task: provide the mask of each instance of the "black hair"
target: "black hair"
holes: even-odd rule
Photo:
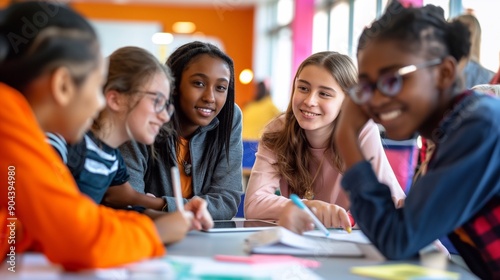
[[[96,34],[94,30],[87,20],[67,6],[40,1],[13,3],[0,12],[0,81],[22,92],[28,84],[41,75],[62,66],[67,67],[71,74],[74,82],[78,86],[83,83],[91,70],[98,65],[99,46]]]
[[[424,7],[416,8],[410,7],[405,9],[398,1],[393,0],[389,5],[380,19],[373,22],[370,27],[365,28],[359,39],[358,52],[364,48],[370,41],[377,40],[394,40],[399,42],[401,47],[412,52],[425,51],[429,58],[442,58],[449,55],[455,58],[457,62],[468,56],[470,49],[470,33],[467,27],[463,24],[457,21],[447,22],[444,17],[444,12],[442,8],[432,5],[427,5]]]
[[[234,75],[234,67],[233,60],[216,46],[210,43],[194,41],[181,46],[172,53],[167,59],[166,64],[171,70],[175,80],[174,93],[172,96],[173,102],[176,109],[180,108],[180,94],[179,90],[183,72],[196,57],[205,54],[223,60],[228,66],[230,70],[230,79],[227,91],[227,99],[222,109],[216,117],[219,121],[219,125],[215,129],[208,132],[205,145],[205,149],[202,158],[202,162],[206,163],[212,159],[216,159],[225,148],[229,160],[230,139],[232,128],[234,109],[235,98]],[[168,130],[169,126],[173,126],[175,137],[176,148],[178,146],[180,134],[180,128],[177,111],[173,116],[170,122],[162,127],[162,132],[158,135],[157,142],[161,143],[165,141],[169,134],[172,135],[171,130]],[[166,145],[158,145],[160,150]]]

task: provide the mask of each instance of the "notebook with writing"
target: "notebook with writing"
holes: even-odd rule
[[[336,241],[331,239],[316,237],[309,237],[298,235],[282,227],[278,227],[254,233],[247,238],[245,245],[248,252],[258,254],[284,254],[300,256],[328,256],[351,257],[363,257],[364,255],[356,243]]]

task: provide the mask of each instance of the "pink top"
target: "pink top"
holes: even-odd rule
[[[272,164],[276,162],[276,157],[275,153],[263,145],[259,145],[256,155],[256,160],[251,172],[246,191],[245,202],[245,217],[248,219],[259,219],[278,220],[282,208],[289,200],[289,188],[287,182],[281,177],[276,168]],[[362,129],[359,136],[360,146],[364,156],[368,159],[373,158],[371,161],[373,168],[379,180],[388,185],[395,200],[405,198],[405,194],[401,188],[394,174],[383,149],[378,128],[371,119]],[[331,161],[324,160],[320,167],[319,173],[317,178],[313,184],[314,199],[323,201],[335,204],[349,210],[350,205],[349,200],[341,186],[342,174],[333,166]],[[310,165],[310,170],[313,175],[318,171],[318,167],[322,157],[324,156],[325,149],[318,149],[310,148],[311,153],[319,160]],[[279,119],[274,121],[266,130],[277,128],[283,125],[282,116]],[[279,188],[282,196],[275,195],[275,191]]]

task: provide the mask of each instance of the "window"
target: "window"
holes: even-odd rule
[[[281,28],[272,39],[272,43],[273,49],[271,58],[271,85],[272,99],[275,105],[282,111],[286,110],[288,104],[291,91],[292,69],[292,55],[291,32],[290,28]]]
[[[338,3],[330,10],[330,23],[329,46],[329,50],[336,51],[343,54],[348,54],[349,42],[349,6],[348,2],[343,1]]]
[[[315,13],[313,27],[313,39],[312,48],[313,54],[320,51],[324,51],[328,49],[328,38],[329,40],[328,31],[328,13],[322,10]]]
[[[497,72],[499,68],[499,59],[500,41],[498,38],[498,12],[500,9],[500,1],[480,0],[462,0],[464,10],[470,9],[470,10],[477,18],[480,24],[482,33],[481,40],[480,61],[483,66],[495,72]]]

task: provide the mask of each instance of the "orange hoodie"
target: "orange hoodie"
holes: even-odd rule
[[[50,261],[61,265],[68,270],[75,270],[100,267],[109,267],[165,254],[165,250],[152,221],[144,215],[130,211],[119,211],[95,204],[92,200],[80,193],[69,171],[52,148],[46,143],[44,133],[39,126],[30,106],[22,94],[3,84],[0,84],[0,94],[2,102],[0,113],[0,254],[9,261],[20,253],[29,249],[35,249],[45,254]]]

